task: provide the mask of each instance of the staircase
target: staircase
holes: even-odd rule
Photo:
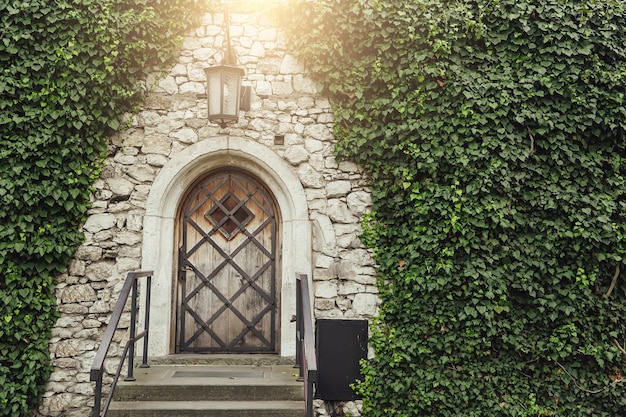
[[[298,370],[278,356],[250,355],[197,355],[187,356],[178,355],[152,362],[150,368],[139,368],[134,371],[136,382],[119,381],[107,416],[112,417],[189,417],[193,416],[216,417],[302,417],[306,415],[302,383],[296,381]]]

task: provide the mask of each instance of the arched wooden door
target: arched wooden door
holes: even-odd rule
[[[179,217],[179,232],[177,326],[176,352],[277,352],[278,307],[279,303],[277,292],[277,266],[278,230],[277,208],[269,191],[253,177],[238,171],[221,171],[208,176],[193,187],[182,204]]]

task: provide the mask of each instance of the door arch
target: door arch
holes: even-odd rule
[[[267,146],[246,138],[235,136],[219,136],[203,140],[191,145],[177,153],[161,168],[150,189],[146,203],[142,239],[142,269],[153,270],[150,322],[149,355],[157,357],[175,353],[175,322],[176,312],[172,310],[172,300],[176,295],[173,276],[177,274],[177,248],[175,244],[177,212],[190,185],[205,173],[219,169],[246,167],[247,172],[251,172],[271,190],[281,215],[280,241],[282,245],[280,267],[280,324],[278,349],[280,356],[294,356],[296,351],[295,336],[295,323],[290,320],[296,314],[295,297],[295,277],[300,274],[306,274],[312,279],[311,227],[306,196],[304,189],[293,167]]]
[[[276,352],[279,315],[279,278],[278,269],[280,216],[274,198],[269,190],[254,177],[243,171],[227,169],[211,172],[192,185],[183,200],[178,217],[178,264],[176,310],[176,352],[226,353],[235,352]]]

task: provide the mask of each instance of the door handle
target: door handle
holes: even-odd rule
[[[186,280],[186,276],[187,272],[192,272],[194,271],[192,267],[188,266],[184,266],[186,267],[182,267],[179,269],[178,278],[181,282]]]

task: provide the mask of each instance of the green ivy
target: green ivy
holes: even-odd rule
[[[166,65],[179,45],[185,29],[196,22],[206,4],[192,0],[2,0],[0,4],[0,277],[0,416],[26,416],[36,408],[51,370],[48,342],[56,318],[55,277],[65,270],[75,249],[85,239],[80,227],[86,216],[93,182],[99,175],[109,134],[120,127],[121,116],[137,107],[145,89],[143,81],[148,73]]]
[[[296,49],[333,103],[339,156],[359,163],[370,173],[374,209],[364,223],[363,241],[372,249],[378,265],[381,308],[372,328],[371,343],[377,356],[364,365],[364,380],[359,386],[366,417],[399,416],[614,416],[626,414],[626,278],[623,271],[626,243],[626,5],[623,1],[509,0],[321,0],[314,2],[292,1],[285,23]]]

